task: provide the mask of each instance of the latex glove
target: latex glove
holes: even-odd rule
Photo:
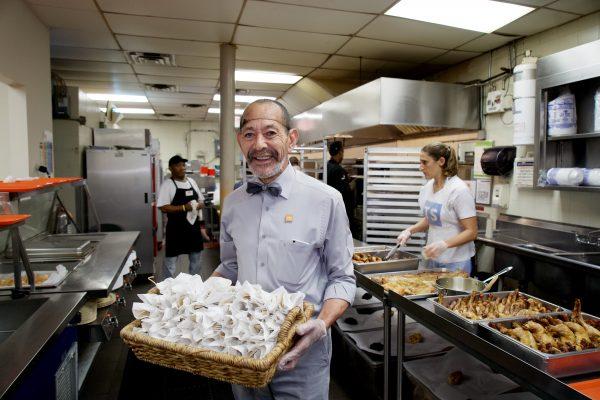
[[[289,371],[294,369],[302,356],[310,347],[313,344],[327,335],[327,328],[325,323],[323,320],[316,318],[299,325],[296,330],[296,334],[301,337],[292,348],[292,349],[281,358],[278,364],[278,369],[281,371]]]
[[[201,202],[198,202],[196,206],[196,210],[199,210],[203,208],[204,206],[205,205]]]
[[[438,241],[426,246],[425,246],[423,250],[423,254],[426,258],[435,259],[439,257],[444,251],[448,249],[448,244],[444,241]]]
[[[411,236],[412,234],[410,230],[409,229],[405,229],[398,235],[397,240],[397,244],[398,242],[401,246],[405,246],[406,243]]]

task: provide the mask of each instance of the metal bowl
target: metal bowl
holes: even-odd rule
[[[473,278],[451,277],[449,278],[441,278],[437,279],[435,285],[439,292],[445,295],[452,295],[469,294],[474,291],[479,292],[484,292],[487,285],[483,282]]]

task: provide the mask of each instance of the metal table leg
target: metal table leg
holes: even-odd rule
[[[21,276],[21,267],[19,261],[19,257],[23,264],[29,282],[30,290],[35,291],[35,280],[33,272],[30,265],[26,251],[21,239],[18,226],[10,229],[12,244],[13,261],[14,267],[15,291],[18,292],[22,289]]]
[[[403,365],[405,350],[405,313],[397,309],[395,310],[398,312],[397,331],[397,378],[396,399],[400,400],[402,398],[403,390]]]
[[[384,306],[384,394],[384,400],[391,400],[390,391],[390,380],[391,352],[391,307],[386,298],[383,302]]]

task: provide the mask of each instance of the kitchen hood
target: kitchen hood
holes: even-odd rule
[[[390,78],[380,78],[324,102],[316,107],[293,117],[292,125],[300,130],[299,144],[304,145],[335,137],[346,139],[346,145],[356,145],[411,138],[416,135],[460,131],[472,131],[480,129],[479,114],[479,88],[455,84]]]

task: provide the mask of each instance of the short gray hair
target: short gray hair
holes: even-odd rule
[[[249,104],[245,109],[240,119],[239,129],[241,129],[245,124],[247,122],[245,118],[246,111],[253,105],[258,104],[270,103],[276,105],[281,110],[282,114],[283,120],[281,121],[283,126],[289,131],[291,128],[291,118],[289,113],[285,106],[280,102],[276,100],[266,99],[259,99]]]

